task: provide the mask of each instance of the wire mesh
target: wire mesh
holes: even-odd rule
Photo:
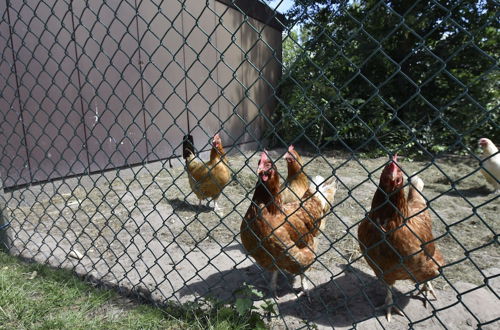
[[[270,1],[269,6],[257,0],[142,0],[108,1],[30,0],[19,2],[0,0],[1,152],[0,168],[2,176],[0,239],[10,253],[73,271],[145,297],[158,304],[199,300],[210,296],[231,304],[247,285],[263,293],[254,304],[266,315],[269,298],[277,313],[270,315],[269,326],[314,327],[496,327],[500,319],[499,296],[498,202],[500,154],[486,140],[478,141],[482,137],[498,143],[498,17],[496,1]],[[252,230],[255,251],[245,250],[240,233],[259,217],[245,218],[259,181],[260,152],[266,147],[283,183],[287,176],[288,145],[295,144],[309,182],[317,175],[338,180],[337,193],[328,210],[304,233],[291,218],[313,216],[316,210],[304,206],[319,196],[298,196],[301,207],[285,216],[283,222],[264,237]],[[384,191],[384,204],[372,204],[388,155],[400,154],[399,166],[404,174],[404,189],[417,186],[407,180],[418,176],[424,180],[424,210],[410,216],[391,199],[395,193]],[[445,259],[433,281],[438,300],[415,295],[427,288],[411,261],[435,245]],[[301,264],[293,250],[304,245],[316,256],[310,263],[299,265],[309,288],[307,296],[284,267],[278,267],[277,300],[270,288],[272,268],[286,255],[294,263]],[[368,251],[379,247],[394,259],[409,281],[397,281],[392,289],[394,302],[387,301],[386,282],[376,279],[392,272]],[[434,236],[429,239],[410,223],[428,210],[431,217]],[[394,236],[403,229],[418,239],[418,249],[406,254]],[[387,219],[376,218],[376,209],[396,209],[395,216],[405,219],[397,228],[387,229]],[[361,240],[357,230],[366,217],[379,240],[372,246]],[[383,304],[393,304],[403,312],[389,323],[385,318]],[[248,255],[263,249],[268,267]],[[281,234],[284,227],[289,236],[302,236],[290,247]],[[272,243],[286,250],[280,256],[264,247]],[[216,133],[220,136],[224,150],[213,147]],[[275,11],[285,5],[290,7],[285,16]],[[226,170],[225,180],[211,175]],[[188,166],[197,163],[201,176]],[[261,223],[272,228],[270,217]],[[325,182],[314,181],[314,191]],[[202,191],[207,183],[215,192]],[[305,242],[314,231],[313,243]],[[271,197],[267,205],[279,203]]]

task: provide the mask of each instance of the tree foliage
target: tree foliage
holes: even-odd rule
[[[497,141],[500,136],[498,124],[498,43],[499,39],[498,16],[494,1],[421,0],[367,1],[297,0],[288,14],[290,25],[295,27],[284,39],[284,73],[280,88],[280,105],[275,118],[280,136],[288,142],[302,141],[323,146],[348,147],[358,152],[377,151],[385,153],[403,150],[407,153],[426,155],[451,151],[476,144],[477,138],[485,136]]]

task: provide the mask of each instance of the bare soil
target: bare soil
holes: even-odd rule
[[[219,201],[225,214],[219,215],[205,205],[199,207],[196,197],[190,190],[187,176],[181,163],[174,161],[172,169],[167,161],[32,186],[3,194],[7,208],[5,215],[11,220],[12,253],[56,266],[74,269],[78,274],[89,274],[105,282],[147,294],[161,302],[168,300],[184,302],[210,296],[226,301],[233,301],[236,291],[246,284],[256,286],[268,297],[269,275],[259,267],[242,251],[239,240],[239,227],[250,202],[255,184],[258,153],[252,152],[241,153],[235,149],[229,159],[234,176]],[[319,245],[318,259],[307,273],[311,286],[311,301],[298,296],[291,276],[281,275],[276,304],[278,315],[270,318],[269,325],[274,328],[324,327],[399,328],[410,326],[424,328],[470,328],[482,323],[496,330],[500,324],[487,323],[500,317],[500,251],[498,245],[498,234],[500,230],[498,195],[494,195],[478,171],[478,163],[471,158],[454,156],[437,159],[433,162],[419,162],[402,159],[400,163],[407,174],[417,173],[425,182],[424,194],[434,218],[434,234],[447,262],[442,275],[434,281],[438,298],[425,308],[421,300],[409,296],[416,286],[410,282],[400,282],[395,285],[396,302],[405,312],[405,317],[395,316],[389,324],[378,306],[384,302],[385,289],[377,280],[359,253],[356,227],[368,211],[382,169],[388,158],[368,159],[334,152],[314,157],[302,151],[308,175],[336,176],[341,184]],[[285,161],[280,159],[285,150],[271,150],[271,156],[277,159],[280,173],[286,176]],[[83,259],[68,257],[71,250],[81,252]]]

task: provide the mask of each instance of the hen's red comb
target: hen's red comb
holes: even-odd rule
[[[294,146],[292,145],[290,145],[288,149],[289,153],[290,152],[294,150]]]
[[[264,150],[261,154],[260,161],[263,162],[268,161],[269,159],[267,155],[267,151],[265,148]]]
[[[388,164],[386,168],[390,171],[393,172],[397,170],[398,169],[397,162],[397,154],[396,154],[392,157],[392,161]]]

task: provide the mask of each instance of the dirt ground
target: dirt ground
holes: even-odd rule
[[[180,162],[161,162],[33,186],[2,194],[7,204],[6,216],[12,221],[10,233],[13,239],[12,253],[60,267],[72,268],[80,274],[89,274],[108,283],[141,292],[150,292],[153,298],[161,302],[168,300],[183,302],[209,296],[228,301],[234,298],[234,293],[246,284],[255,286],[269,298],[267,291],[270,275],[261,269],[240,249],[239,232],[242,217],[247,210],[256,180],[257,152],[240,153],[235,148],[229,158],[234,177],[219,200],[224,212],[222,218],[206,206],[197,206],[197,198],[190,190],[186,173]],[[424,193],[433,214],[435,236],[447,262],[443,275],[434,281],[438,298],[425,308],[420,300],[409,296],[416,286],[409,282],[397,282],[396,287],[396,303],[404,309],[405,317],[396,316],[390,324],[376,307],[383,303],[385,291],[360,255],[356,238],[358,224],[368,211],[381,170],[388,158],[366,159],[336,152],[314,157],[302,151],[308,175],[337,176],[340,186],[319,245],[318,259],[306,275],[312,284],[311,301],[297,296],[292,277],[281,275],[278,291],[279,300],[275,302],[278,315],[270,318],[269,324],[272,328],[331,327],[387,328],[396,329],[408,327],[411,322],[414,328],[471,328],[482,322],[492,329],[499,329],[500,322],[487,323],[500,317],[500,251],[498,245],[500,199],[486,185],[473,158],[453,156],[438,159],[433,162],[411,162],[403,158],[400,163],[407,174],[418,172],[425,183]],[[285,162],[281,158],[277,163],[281,174],[286,175]],[[284,149],[270,151],[272,157],[282,157]],[[80,259],[68,256],[73,249],[84,256]]]

